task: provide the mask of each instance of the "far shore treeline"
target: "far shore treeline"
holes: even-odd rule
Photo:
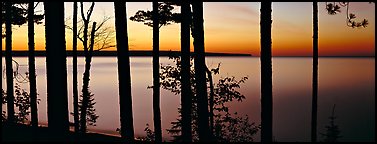
[[[247,54],[229,53],[216,53],[208,52],[207,51],[206,56],[252,56],[251,54]],[[117,52],[115,51],[93,51],[93,56],[117,56]],[[130,56],[152,56],[152,51],[130,51]],[[160,56],[179,55],[180,55],[180,51],[160,51]],[[12,51],[12,56],[28,56],[28,51]],[[35,51],[35,56],[46,56],[46,52],[44,51]],[[79,56],[85,56],[85,55],[84,51],[78,51],[77,54]],[[73,54],[73,52],[67,50],[67,56],[72,56]],[[2,55],[5,56],[5,51],[2,51]],[[193,52],[191,52],[191,55],[193,55]]]

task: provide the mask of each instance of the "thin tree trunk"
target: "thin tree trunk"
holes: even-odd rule
[[[15,122],[15,118],[14,113],[15,115],[14,108],[14,91],[13,86],[14,88],[13,81],[13,77],[12,58],[12,54],[11,56],[12,50],[12,33],[11,14],[12,2],[8,1],[6,3],[5,1],[6,11],[6,52],[5,56],[6,66],[6,71],[7,91],[7,110],[8,122],[12,124],[13,123]]]
[[[90,95],[88,87],[89,86],[90,68],[90,64],[91,60],[90,55],[90,51],[88,47],[88,32],[90,19],[93,9],[95,3],[93,2],[87,13],[87,17],[85,17],[84,9],[84,5],[83,2],[80,2],[81,7],[80,7],[82,19],[84,24],[83,35],[83,43],[85,58],[85,70],[83,76],[82,98],[82,101],[80,109],[81,113],[80,114],[80,129],[79,129],[81,133],[85,133],[86,131],[86,121],[87,109],[89,101],[89,95]],[[95,30],[91,31],[94,32],[94,31]]]
[[[118,70],[119,90],[120,117],[121,128],[120,130],[122,138],[129,142],[135,141],[134,140],[133,116],[132,107],[131,83],[130,63],[129,56],[130,56],[129,52],[128,39],[127,25],[126,4],[123,0],[114,2],[115,18],[116,37],[117,47]]]
[[[160,106],[160,93],[159,72],[159,29],[158,6],[158,2],[159,1],[155,0],[153,2],[153,108],[154,124],[155,138],[155,142],[162,142],[161,117]]]
[[[60,141],[66,141],[69,130],[68,111],[67,83],[66,55],[65,35],[64,14],[64,2],[53,2],[48,1],[44,2],[45,16],[45,28],[46,50],[46,61],[47,83],[47,99],[48,121],[48,126],[51,131],[50,133],[50,137]]]
[[[85,68],[83,76],[82,99],[81,114],[80,119],[80,131],[84,133],[85,133],[87,128],[86,125],[87,111],[89,104],[90,93],[89,90],[90,72],[92,58],[92,54],[94,45],[94,41],[95,33],[96,22],[93,22],[91,34],[91,40],[89,48],[85,54]]]
[[[210,114],[209,112],[210,118],[209,118],[210,120],[210,130],[212,134],[214,131],[214,111],[213,113],[214,109],[214,91],[213,80],[211,71],[207,68],[206,67],[206,71],[209,79],[210,87],[210,91],[209,106],[210,112],[209,110]]]
[[[2,65],[3,61],[2,59],[3,55],[1,51],[0,55],[1,59],[0,60],[0,64],[1,70],[3,67],[3,63]],[[4,29],[1,29],[2,37],[3,40],[3,31],[2,30]],[[3,112],[3,107],[1,107],[1,112]],[[3,71],[1,71],[1,75],[3,76]],[[2,13],[1,12],[0,16],[3,17]],[[2,84],[3,80],[2,82],[3,79],[2,79],[0,80]],[[1,7],[2,12],[3,11],[3,7]],[[1,46],[3,43],[3,41],[1,41]],[[3,88],[2,91],[3,93]]]
[[[198,103],[198,123],[199,131],[198,129],[199,139],[202,142],[207,142],[211,140],[211,134],[209,128],[209,124],[208,99],[207,92],[206,77],[205,54],[204,42],[203,11],[203,2],[193,1],[193,9],[194,39],[194,46],[195,58],[194,62],[196,82],[196,87]]]
[[[313,2],[313,76],[312,95],[312,111],[311,130],[311,140],[312,142],[316,142],[317,140],[317,103],[318,83],[318,4],[317,2]]]
[[[261,142],[272,142],[272,126],[273,110],[272,89],[272,69],[271,50],[271,46],[272,42],[271,37],[271,30],[272,22],[271,15],[272,13],[271,2],[261,2],[260,30],[261,34],[261,54],[260,58],[261,64]]]
[[[183,0],[185,1],[182,1],[181,10],[182,16],[183,18],[181,24],[181,79],[181,86],[182,90],[181,94],[182,118],[182,138],[183,142],[192,142],[192,132],[191,123],[192,119],[191,115],[192,111],[191,106],[192,108],[192,94],[191,90],[190,73],[190,34],[191,12],[190,5],[187,0]]]
[[[35,128],[39,127],[38,126],[38,118],[37,99],[37,94],[36,81],[35,62],[35,57],[34,50],[35,52],[34,41],[34,20],[33,22],[34,16],[34,2],[29,2],[28,5],[28,29],[29,49],[29,72],[30,92],[30,96],[31,116],[31,125]]]
[[[74,115],[74,126],[75,132],[79,132],[79,122],[78,103],[78,88],[77,69],[77,2],[74,2],[73,13],[73,52],[73,57],[72,55],[73,63],[72,61],[73,65],[73,97]]]

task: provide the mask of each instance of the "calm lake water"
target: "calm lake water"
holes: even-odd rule
[[[341,133],[340,141],[375,141],[375,58],[319,58],[318,119],[318,132],[325,133],[325,126],[330,123],[328,118],[331,114],[333,104],[336,104],[336,122],[339,126]],[[273,58],[273,136],[278,141],[310,141],[312,77],[312,58],[284,58]],[[94,57],[92,63],[90,89],[95,96],[96,103],[95,107],[99,116],[96,127],[88,127],[93,130],[111,134],[117,134],[116,128],[120,127],[119,116],[118,86],[117,73],[117,57]],[[250,78],[241,86],[240,92],[247,97],[243,102],[233,102],[229,105],[231,112],[237,112],[241,115],[248,115],[250,120],[260,124],[260,64],[259,57],[207,57],[206,62],[208,67],[216,67],[221,61],[220,74],[214,77],[215,82],[221,77],[234,76],[238,79],[245,76]],[[140,136],[145,135],[144,129],[147,123],[153,128],[152,89],[147,89],[147,86],[152,85],[152,57],[132,57],[131,61],[133,108],[135,135]],[[166,140],[172,139],[165,129],[170,128],[170,122],[175,120],[178,115],[177,109],[180,102],[180,96],[174,95],[168,91],[161,90],[161,111],[163,135]],[[36,60],[38,95],[41,101],[38,106],[39,112],[39,119],[42,124],[47,122],[45,58],[39,56]],[[72,99],[72,58],[67,58],[68,72],[69,111],[73,112]],[[84,69],[84,60],[81,56],[78,60],[79,91],[82,87],[82,76]],[[27,69],[27,57],[16,57],[14,58],[20,65],[20,73],[24,73]],[[167,57],[160,57],[161,65],[174,64]],[[2,88],[6,89],[4,72],[3,74]],[[28,89],[29,84],[22,84],[23,88]],[[259,142],[259,133],[255,137]],[[318,134],[318,139],[322,140],[322,136]],[[70,116],[70,121],[73,121],[73,116]],[[3,66],[5,65],[3,57]]]

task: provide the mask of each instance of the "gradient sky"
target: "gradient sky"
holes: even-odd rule
[[[260,39],[259,16],[260,3],[256,2],[206,2],[204,5],[205,48],[207,52],[246,53],[259,56],[260,52]],[[375,4],[366,2],[362,3],[358,2],[352,2],[349,11],[356,14],[358,22],[365,18],[369,20],[369,24],[367,28],[351,28],[346,26],[346,9],[342,7],[342,13],[335,15],[328,15],[325,7],[325,3],[319,3],[319,56],[375,56]],[[274,56],[312,56],[312,3],[308,2],[287,2],[281,3],[275,2],[273,3],[272,49]],[[141,23],[128,20],[128,31],[130,50],[152,50],[152,28]],[[160,50],[180,50],[180,24],[174,24],[160,28]],[[13,50],[27,50],[27,24],[23,26],[13,26]],[[114,16],[113,3],[105,2],[96,2],[93,14],[92,19],[99,22],[104,15]],[[127,17],[134,15],[137,10],[152,10],[152,3],[130,2],[127,5]],[[45,50],[44,25],[35,25],[35,41],[37,50]],[[72,50],[72,34],[70,30],[66,30],[66,44],[68,50]],[[67,2],[65,5],[65,18],[72,18],[72,7],[73,3]],[[114,19],[112,19],[106,24],[113,28],[114,26]],[[44,10],[42,2],[36,9],[40,12]],[[3,39],[2,49],[5,50],[5,39]],[[180,12],[179,8],[176,8],[176,12]],[[79,42],[79,51],[81,48],[81,43]]]

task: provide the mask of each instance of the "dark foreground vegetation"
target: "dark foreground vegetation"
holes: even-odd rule
[[[51,133],[48,127],[39,127],[35,130],[30,126],[29,125],[21,124],[16,124],[13,126],[8,125],[3,123],[2,126],[2,142],[32,142],[30,141],[37,142],[48,142],[55,141],[54,137],[55,133]],[[68,137],[65,142],[122,142],[121,138],[119,137],[95,133],[79,133],[69,132]]]

